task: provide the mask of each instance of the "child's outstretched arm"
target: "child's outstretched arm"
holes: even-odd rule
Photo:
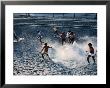
[[[53,47],[48,47],[51,48]]]

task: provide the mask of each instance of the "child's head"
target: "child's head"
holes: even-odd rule
[[[62,32],[62,34],[65,34],[65,32]]]
[[[47,43],[43,44],[46,46],[47,46]]]
[[[75,33],[71,32],[72,35]]]
[[[91,47],[92,45],[92,43],[89,43],[88,46]]]

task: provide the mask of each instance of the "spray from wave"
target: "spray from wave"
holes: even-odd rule
[[[76,41],[72,44],[64,44],[63,46],[57,42],[56,43],[52,43],[49,39],[45,41],[48,42],[48,45],[53,47],[51,48],[53,49],[49,49],[49,53],[50,59],[51,57],[53,61],[58,63],[58,62],[63,64],[67,66],[68,67],[73,68],[82,66],[87,65],[87,55],[86,51],[89,51],[88,47],[88,43],[92,43],[95,50],[96,52],[97,48],[97,39],[96,37],[91,37],[87,36],[79,38],[79,42],[76,42]]]

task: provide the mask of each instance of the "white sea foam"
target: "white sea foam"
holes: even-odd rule
[[[53,49],[49,49],[49,54],[50,58],[54,59],[53,60],[53,61],[58,62],[60,62],[65,65],[69,67],[74,67],[78,66],[76,67],[82,66],[87,64],[87,55],[86,51],[89,51],[88,43],[92,43],[96,54],[97,46],[97,42],[96,37],[90,37],[86,36],[81,38],[80,39],[80,40],[84,40],[84,42],[76,42],[75,40],[74,44],[66,44],[62,46],[62,45],[56,42],[56,43],[49,42],[48,44],[53,47],[51,48]]]

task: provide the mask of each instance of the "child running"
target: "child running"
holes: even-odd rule
[[[42,55],[43,60],[44,59],[44,55],[47,55],[50,60],[50,58],[48,54],[48,49],[53,47],[48,46],[46,42],[44,45],[44,46],[41,51]],[[43,50],[43,54],[42,52]]]
[[[65,41],[66,43],[66,37],[65,32],[62,32],[60,36],[61,38],[62,44],[63,46]]]
[[[87,59],[87,60],[90,65],[89,59],[91,56],[95,64],[95,58],[94,53],[94,49],[91,43],[88,44],[89,48],[89,53]],[[86,50],[86,52],[87,52],[87,51]]]
[[[75,34],[76,33],[72,32],[70,34],[70,43],[73,44],[75,40]]]

